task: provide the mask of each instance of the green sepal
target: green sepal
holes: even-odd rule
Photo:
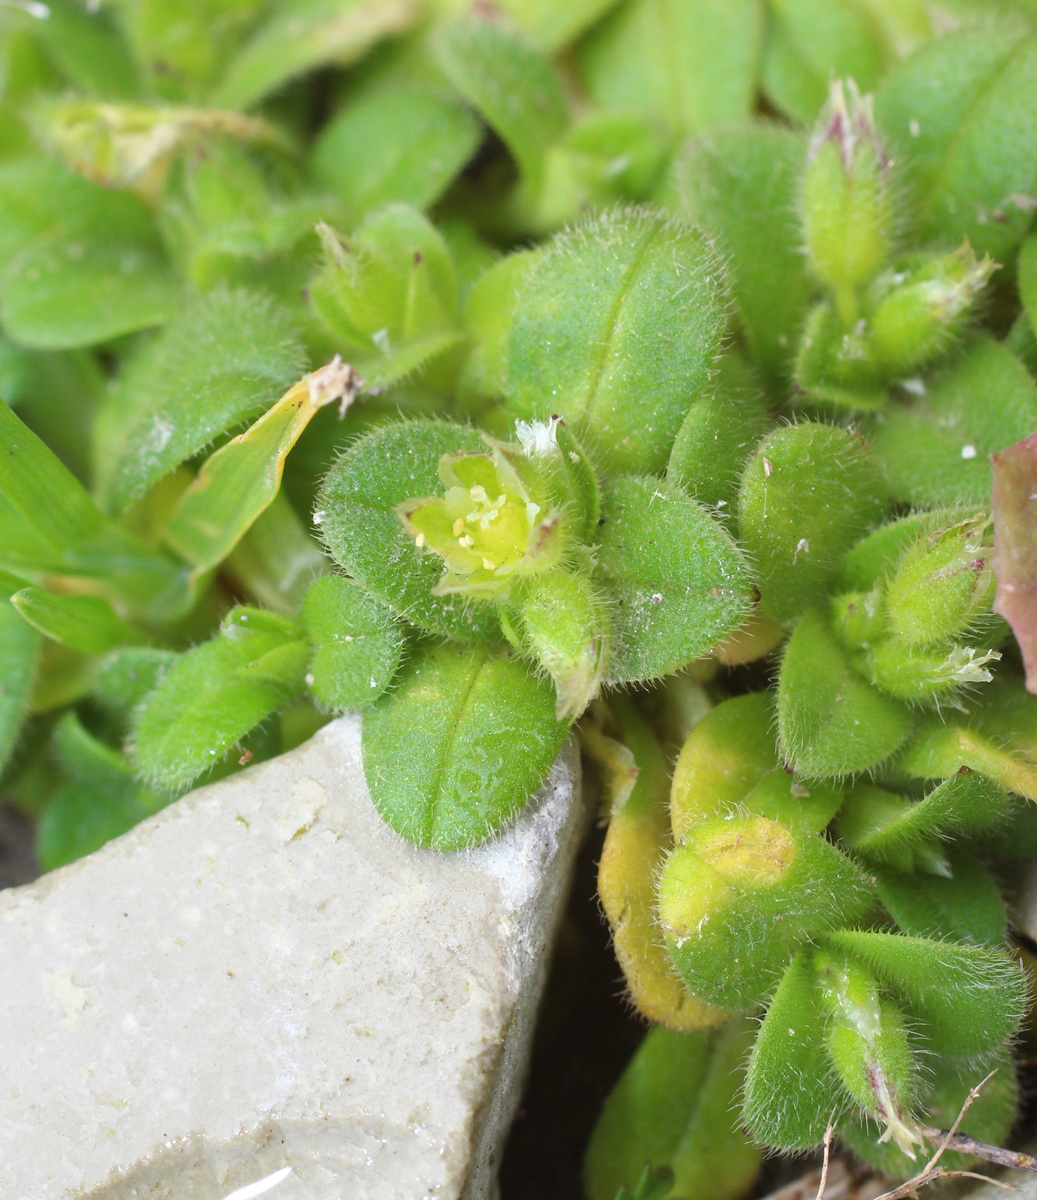
[[[748,1131],[757,1143],[786,1152],[812,1150],[823,1141],[829,1120],[841,1118],[849,1105],[831,1068],[826,1045],[826,1018],[808,951],[802,951],[791,961],[772,997],[749,1058],[744,1089],[743,1116]]]
[[[751,613],[752,585],[746,559],[722,526],[674,484],[651,477],[620,476],[611,480],[603,499],[597,569],[611,596],[614,644],[606,682],[615,684],[645,681],[670,674],[701,656],[738,628]]]
[[[611,643],[611,607],[593,580],[590,571],[556,569],[532,580],[524,588],[517,612],[520,649],[548,674],[556,689],[556,715],[559,720],[577,721],[598,693],[606,673]]]
[[[552,239],[533,269],[519,299],[508,346],[508,407],[515,417],[526,420],[560,416],[598,450],[603,465],[614,470],[653,471],[662,470],[689,402],[704,386],[723,337],[725,293],[723,273],[712,246],[700,232],[672,218],[641,209],[623,209],[597,216]]]
[[[749,1008],[776,985],[799,945],[829,929],[861,918],[869,902],[868,881],[855,863],[820,835],[794,830],[761,816],[715,818],[696,824],[668,857],[659,876],[659,915],[670,956],[693,992],[711,1002],[733,1008]]]
[[[841,559],[836,575],[836,585],[839,591],[868,592],[886,579],[910,546],[933,526],[942,524],[945,517],[950,524],[954,519],[954,512],[945,510],[932,513],[917,513],[886,522],[856,543]]]
[[[589,546],[598,540],[602,499],[601,487],[595,462],[565,421],[552,417],[547,421],[517,422],[515,433],[553,506],[564,512],[565,523],[577,540]]]
[[[778,681],[778,745],[785,762],[800,774],[810,777],[839,777],[876,767],[895,753],[909,735],[913,718],[906,705],[877,691],[856,674],[840,644],[820,613],[811,610],[799,619],[787,644]]]
[[[520,660],[482,647],[462,649],[446,645],[417,650],[401,673],[396,687],[365,712],[363,724],[364,773],[376,808],[390,827],[413,844],[443,850],[460,850],[483,841],[516,817],[545,778],[568,733],[568,723],[556,721],[554,692],[550,684],[533,676]]]
[[[997,1052],[1015,1035],[1027,1007],[1026,979],[1021,967],[1000,949],[889,933],[842,930],[827,935],[827,942],[869,968],[900,997],[909,1016],[920,1022],[919,1030],[940,1053],[953,1057],[971,1057]]]
[[[856,322],[848,332],[844,321],[831,302],[825,301],[814,307],[803,327],[794,364],[794,387],[813,403],[857,411],[873,411],[886,407],[889,393],[886,380],[870,352],[865,322]]]
[[[883,606],[883,594],[881,588],[876,587],[867,592],[854,592],[842,593],[832,596],[829,603],[829,615],[832,631],[845,648],[852,651],[865,649],[880,641],[886,632],[886,621]]]
[[[1001,658],[1000,653],[991,649],[951,644],[937,649],[906,646],[889,638],[853,657],[854,661],[863,676],[885,693],[902,701],[931,707],[938,706],[941,700],[951,698],[965,687],[990,682],[993,677],[991,665]]]
[[[743,470],[739,498],[739,535],[759,576],[762,609],[779,621],[789,621],[818,601],[834,577],[841,556],[884,514],[885,490],[879,465],[859,435],[828,425],[806,422],[778,429],[761,442]]]
[[[899,264],[876,280],[870,292],[867,347],[873,359],[887,375],[902,377],[941,354],[965,328],[977,299],[996,267],[989,257],[979,259],[966,241],[959,250],[950,254],[918,256],[915,260]]]
[[[332,557],[368,592],[421,629],[467,641],[497,637],[497,621],[492,606],[473,604],[467,596],[433,594],[444,567],[440,556],[418,549],[399,521],[396,510],[405,501],[434,494],[442,487],[437,468],[443,455],[484,451],[487,445],[473,427],[434,421],[416,421],[386,425],[359,438],[333,465],[323,484],[314,521],[320,528]]]
[[[885,607],[891,635],[909,646],[933,646],[966,635],[973,624],[983,617],[989,618],[996,582],[990,560],[993,544],[989,518],[983,514],[977,517],[965,517],[941,528],[933,521],[924,533],[905,549],[885,587]]]
[[[137,644],[150,640],[147,634],[135,628],[121,618],[107,600],[100,596],[84,595],[61,595],[36,587],[27,587],[11,595],[11,603],[28,623],[53,640],[87,655],[102,654],[118,646]]]
[[[354,583],[339,576],[328,575],[314,581],[307,590],[299,617],[311,650],[306,682],[317,703],[328,710],[362,709],[373,703],[388,687],[399,665],[404,641],[403,634],[391,610]]]
[[[677,1032],[656,1026],[648,1033],[605,1102],[587,1149],[584,1164],[584,1183],[588,1200],[616,1200],[617,1188],[635,1183],[645,1162],[666,1165],[673,1173],[672,1195],[688,1200],[738,1200],[757,1174],[762,1156],[730,1117],[740,1084],[740,1069],[756,1026],[741,1018],[714,1032]]]
[[[83,727],[75,713],[69,712],[62,717],[55,728],[52,744],[65,777],[40,817],[36,835],[36,851],[43,869],[51,870],[85,856],[126,831],[161,807],[164,800],[140,785],[125,757],[99,741]]]

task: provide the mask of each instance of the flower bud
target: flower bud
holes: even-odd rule
[[[445,495],[404,501],[395,512],[418,546],[433,551],[445,560],[446,570],[433,592],[438,595],[457,593],[503,600],[518,577],[539,573],[557,563],[561,550],[561,522],[558,512],[546,510],[546,500],[536,472],[516,448],[487,438],[489,452],[448,454],[439,459],[439,476],[446,488]]]
[[[523,597],[519,611],[519,640],[521,648],[528,653],[545,669],[555,685],[557,697],[556,715],[559,720],[577,720],[598,694],[607,665],[611,623],[606,603],[594,586],[589,571],[583,573],[558,570],[537,577]]]
[[[907,1156],[914,1158],[913,1147],[922,1141],[909,1109],[917,1091],[914,1064],[904,1018],[893,1003],[880,994],[878,984],[870,972],[851,959],[821,949],[814,954],[814,965],[818,976],[822,1001],[830,1016],[826,1040],[830,1059],[843,1085],[863,1111],[886,1127],[879,1142],[894,1141]]]
[[[841,319],[848,326],[856,320],[856,290],[869,282],[886,265],[891,243],[892,211],[888,180],[888,160],[876,130],[870,96],[861,96],[854,81],[833,81],[828,100],[810,144],[801,193],[801,211],[809,261],[817,277],[834,291]]]
[[[887,272],[877,281],[873,291],[878,298],[869,321],[869,348],[875,361],[891,374],[907,372],[923,364],[941,352],[966,323],[977,298],[997,266],[988,256],[978,259],[967,241],[952,254],[922,257],[905,269]]]
[[[864,673],[877,687],[901,700],[932,704],[967,685],[989,683],[994,677],[989,665],[1000,660],[1000,652],[967,646],[950,645],[934,650],[906,645],[896,640],[888,640],[868,651],[860,665]]]
[[[989,519],[982,514],[919,536],[904,552],[886,588],[886,611],[890,635],[910,647],[936,647],[966,633],[975,621],[990,617],[996,585],[991,559],[993,542]]]

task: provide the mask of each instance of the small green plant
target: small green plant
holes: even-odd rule
[[[575,726],[607,799],[599,891],[632,1002],[655,1025],[606,1105],[585,1162],[589,1200],[733,1200],[751,1188],[764,1148],[799,1153],[834,1135],[879,1169],[904,1178],[934,1126],[950,1126],[982,1075],[998,1072],[966,1113],[973,1139],[1002,1141],[1017,1108],[1011,1048],[1027,1006],[995,867],[1032,846],[1037,757],[1034,673],[1037,309],[1037,38],[1031,4],[865,0],[577,0],[554,7],[512,0],[478,13],[410,0],[114,0],[103,6],[0,4],[0,587],[0,754],[6,793],[38,819],[38,856],[50,868],[83,856],[188,789],[299,744],[334,712],[363,710],[363,764],[373,802],[389,826],[417,845],[454,852],[492,836],[521,812]]]

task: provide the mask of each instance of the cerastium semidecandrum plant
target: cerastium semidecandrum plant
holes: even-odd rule
[[[113,1],[98,11],[55,0],[44,19],[20,4],[0,8],[4,63],[0,154],[0,415],[0,581],[12,602],[0,611],[0,740],[8,792],[38,817],[40,859],[55,867],[93,849],[194,784],[297,744],[333,712],[363,709],[364,768],[375,805],[394,830],[417,844],[452,852],[491,836],[524,807],[575,724],[607,798],[599,890],[632,1003],[655,1024],[605,1108],[586,1161],[587,1195],[725,1199],[750,1188],[764,1147],[799,1153],[834,1135],[882,1171],[910,1176],[930,1130],[950,1125],[978,1079],[998,1068],[965,1117],[974,1140],[1004,1140],[1017,1106],[1011,1046],[1026,1007],[1025,977],[1009,953],[998,864],[1031,852],[1037,787],[1037,716],[1003,612],[1033,673],[1034,483],[1037,239],[1028,235],[1037,194],[1037,41],[1024,11],[936,36],[928,4],[837,0],[817,26],[813,0],[587,0],[554,8],[512,0],[467,17],[400,3]]]

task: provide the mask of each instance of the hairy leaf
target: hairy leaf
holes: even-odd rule
[[[829,1068],[825,1040],[825,1018],[812,967],[806,953],[800,953],[788,967],[774,995],[754,1044],[747,1068],[744,1097],[744,1118],[751,1136],[760,1143],[788,1152],[811,1150],[823,1140],[829,1120],[847,1107]]]
[[[841,556],[881,517],[885,507],[885,489],[879,465],[859,435],[830,426],[809,422],[778,429],[761,442],[743,471],[739,498],[739,536],[758,572],[763,610],[780,621],[792,620],[806,608],[818,602],[834,576]]]
[[[729,280],[739,319],[755,362],[768,380],[774,382],[788,378],[798,333],[813,293],[800,245],[801,235],[795,213],[799,178],[806,155],[806,140],[801,134],[775,126],[761,126],[721,132],[690,144],[677,162],[677,185],[680,202],[688,217],[712,235],[737,266]]]
[[[327,64],[347,65],[361,57],[376,43],[387,35],[404,32],[417,18],[417,5],[408,0],[286,0],[273,8],[232,59],[223,80],[216,89],[212,102],[227,108],[247,108],[301,74]]]
[[[869,91],[875,86],[889,60],[889,51],[880,25],[866,3],[856,0],[767,0],[769,16],[762,68],[763,88],[768,100],[789,118],[805,124],[813,122],[826,97],[831,77],[852,77],[863,91]]]
[[[915,402],[889,410],[872,431],[872,447],[884,466],[892,494],[900,501],[927,507],[965,503],[986,509],[989,504],[993,477],[990,457],[1037,430],[1037,386],[1020,360],[1004,346],[986,337],[978,337],[935,378]],[[997,396],[997,404],[990,403],[990,396]]]
[[[908,707],[873,688],[854,672],[842,648],[818,611],[807,611],[796,624],[785,651],[778,683],[778,745],[786,764],[807,777],[840,777],[865,770],[884,762],[902,745],[911,730],[912,720]]]
[[[238,608],[224,620],[220,635],[184,654],[169,669],[135,715],[132,751],[139,773],[155,787],[165,791],[181,791],[217,764],[236,742],[293,697],[302,687],[309,649],[292,622],[254,609]]]
[[[765,17],[758,0],[688,0],[684,3],[663,4],[653,0],[636,0],[618,6],[579,46],[576,60],[593,102],[606,109],[643,113],[666,124],[677,136],[687,136],[712,127],[734,123],[748,116],[753,104]]]
[[[1020,966],[1002,950],[886,933],[845,930],[827,935],[828,941],[870,968],[900,995],[911,1015],[923,1022],[922,1030],[943,1055],[970,1056],[997,1051],[1015,1034],[1027,1004],[1025,976]]]
[[[387,203],[406,202],[424,210],[436,201],[476,150],[481,136],[480,125],[471,113],[453,97],[428,87],[404,86],[364,96],[346,107],[323,128],[313,150],[312,168],[316,181],[331,190],[342,208],[345,228],[351,229],[370,213]]]
[[[876,93],[876,115],[913,201],[920,237],[956,243],[966,236],[975,250],[1005,263],[1032,221],[1033,198],[1037,190],[1037,37],[1020,29],[1016,22],[963,28],[930,42],[889,73]]]
[[[424,649],[406,667],[397,686],[365,713],[363,731],[364,770],[374,803],[384,820],[398,833],[416,845],[455,851],[479,843],[513,819],[544,779],[567,734],[568,724],[555,720],[553,688],[532,675],[519,660],[484,648],[460,649],[448,645]]]
[[[621,475],[604,494],[602,510],[604,522],[600,530],[599,570],[610,591],[614,642],[607,680],[612,683],[644,681],[669,674],[704,654],[743,623],[751,610],[752,586],[748,568],[733,540],[714,519],[674,484],[655,479]]]
[[[266,296],[239,288],[215,290],[194,300],[122,371],[99,419],[103,452],[100,483],[102,498],[111,509],[122,512],[163,476],[210,444],[216,437],[265,411],[305,370],[305,353],[287,314]]]
[[[307,684],[320,705],[333,710],[367,708],[386,690],[399,664],[403,646],[403,635],[390,609],[369,595],[354,583],[337,576],[325,576],[309,586],[299,615],[311,650]]]
[[[433,43],[437,61],[449,80],[499,136],[515,159],[530,192],[535,193],[542,178],[545,150],[563,134],[569,119],[563,86],[550,61],[529,43],[495,21],[471,18],[439,27]]]
[[[554,413],[564,418],[597,449],[603,464],[614,469],[656,471],[663,467],[690,399],[703,389],[722,337],[724,286],[715,252],[700,233],[681,223],[639,210],[623,210],[597,217],[555,238],[533,270],[519,300],[508,351],[509,408],[516,417],[545,419]]]
[[[741,1062],[751,1042],[754,1026],[743,1018],[714,1033],[680,1033],[657,1027],[649,1032],[608,1097],[585,1154],[584,1179],[588,1200],[614,1200],[623,1183],[633,1187],[645,1163],[666,1164],[673,1173],[673,1195],[692,1200],[732,1200],[743,1195],[758,1171],[762,1154],[732,1122],[730,1109],[738,1093]]]

